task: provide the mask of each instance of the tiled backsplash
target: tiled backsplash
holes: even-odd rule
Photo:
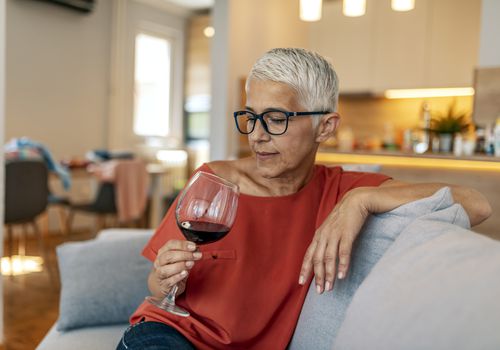
[[[339,112],[341,115],[341,128],[351,127],[356,140],[361,141],[374,137],[382,137],[384,133],[384,127],[387,123],[392,124],[395,134],[401,134],[403,130],[418,127],[419,119],[422,113],[422,105],[427,102],[432,112],[443,112],[449,108],[450,104],[456,101],[457,110],[461,111],[472,112],[473,100],[472,96],[454,97],[419,98],[411,99],[392,99],[369,97],[341,97],[339,104]]]

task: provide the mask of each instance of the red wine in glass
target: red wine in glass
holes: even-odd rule
[[[186,239],[199,245],[208,244],[222,239],[230,230],[232,226],[236,215],[239,192],[238,186],[220,177],[210,173],[200,171],[195,174],[181,194],[177,203],[176,210],[176,218],[177,224]],[[177,285],[175,285],[164,298],[148,297],[146,299],[153,304],[164,310],[180,316],[188,317],[190,312],[174,304],[177,290]]]
[[[185,221],[178,224],[178,226],[187,240],[194,242],[199,245],[211,243],[219,240],[225,236],[231,228],[223,224],[221,224],[203,221]]]

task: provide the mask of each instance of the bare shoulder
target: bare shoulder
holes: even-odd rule
[[[242,159],[233,160],[229,161],[215,161],[207,163],[208,167],[217,175],[227,180],[236,184],[241,185],[248,179],[251,170],[251,166],[253,163],[250,158],[244,158]]]
[[[409,183],[393,179],[388,179],[380,184],[380,187],[389,187],[404,186],[409,185]]]

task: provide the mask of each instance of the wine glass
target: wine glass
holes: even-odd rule
[[[212,243],[221,239],[230,231],[236,215],[239,192],[238,186],[216,175],[207,172],[199,171],[193,177],[181,194],[177,204],[175,213],[177,224],[186,239],[199,245]],[[164,310],[180,316],[189,317],[189,312],[175,304],[175,297],[178,287],[176,283],[171,289],[167,295],[163,298],[158,298],[150,296],[145,298],[151,303]]]

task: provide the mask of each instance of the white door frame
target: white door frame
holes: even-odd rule
[[[0,0],[0,144],[4,145],[5,129],[5,60],[6,54],[5,50],[6,22],[6,18],[5,14],[6,10],[6,4],[5,0]],[[4,217],[4,171],[5,167],[3,166],[4,162],[4,156],[3,152],[0,152],[0,172],[0,220],[3,224]],[[3,313],[4,315],[3,306],[3,289],[2,280],[0,277],[0,346],[4,341]],[[0,225],[0,242],[3,242],[3,225]],[[0,257],[3,256],[3,243],[0,246]]]

